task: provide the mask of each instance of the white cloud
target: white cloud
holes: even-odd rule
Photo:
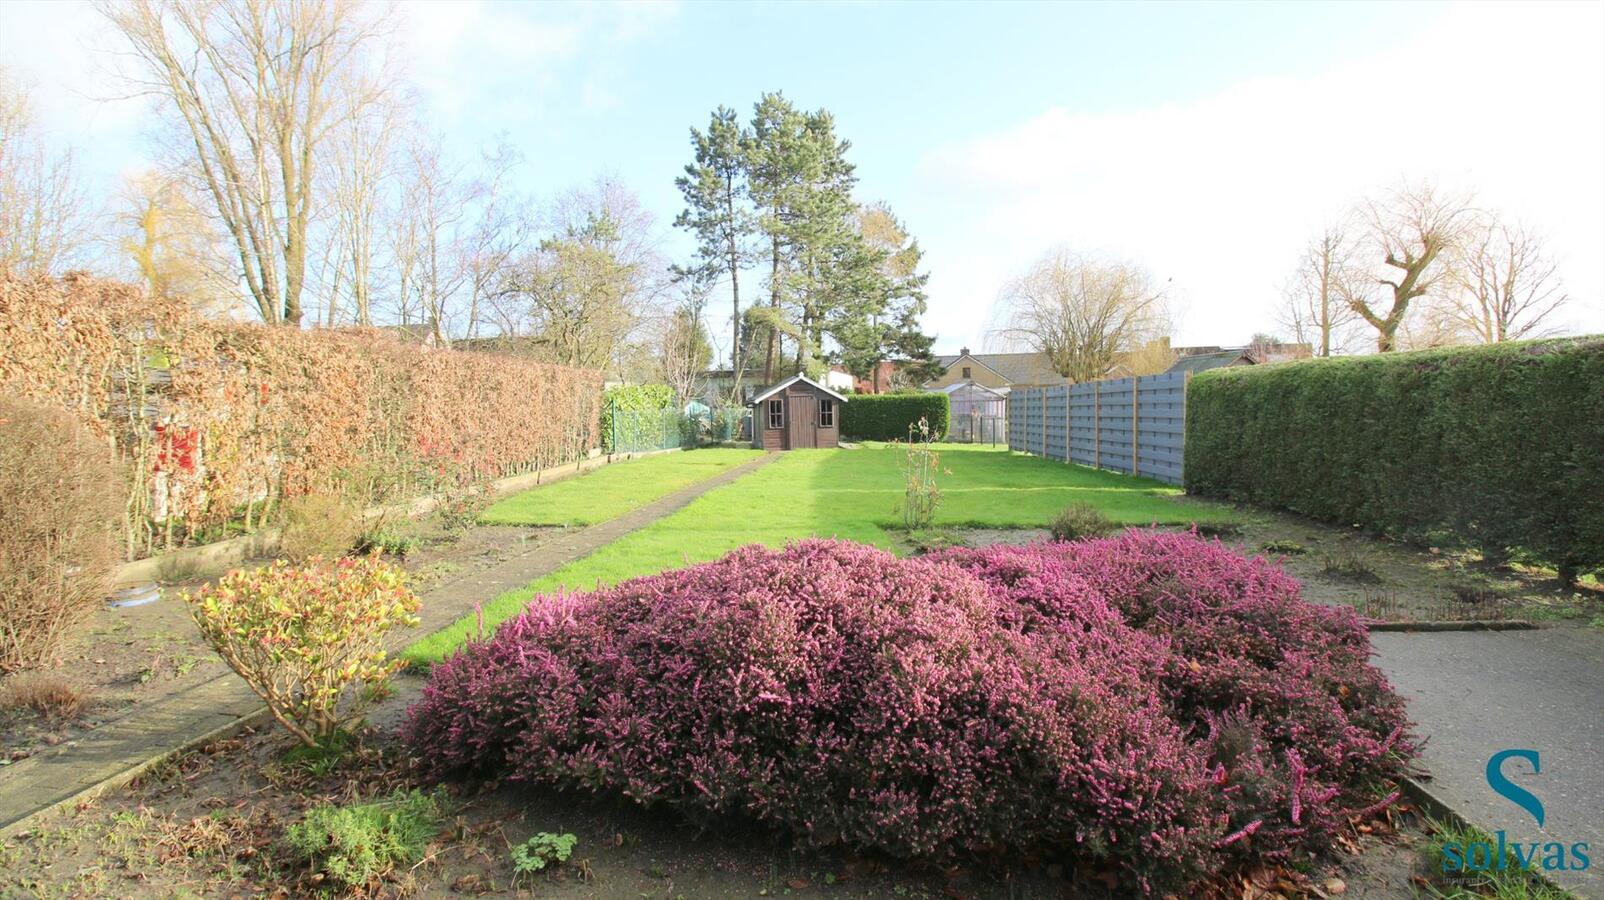
[[[582,98],[585,108],[604,109],[616,104],[608,70],[611,56],[624,46],[646,36],[679,11],[676,3],[591,3],[580,6],[509,3],[468,0],[445,2],[409,2],[399,7],[399,33],[410,79],[419,85],[433,114],[445,117],[494,118],[504,123],[524,122],[538,112],[542,102],[574,80],[568,70],[579,67],[584,84]]]
[[[1474,189],[1481,204],[1525,218],[1549,233],[1574,303],[1567,313],[1571,330],[1604,330],[1604,5],[1518,5],[1452,7],[1431,29],[1399,48],[1305,79],[1269,79],[1244,83],[1198,102],[1103,114],[1053,108],[1011,129],[938,148],[917,169],[922,190],[946,198],[943,219],[965,223],[930,237],[932,326],[948,342],[980,342],[998,286],[1047,248],[1058,243],[1143,261],[1182,303],[1181,340],[1197,344],[1239,341],[1272,323],[1279,288],[1307,236],[1359,199],[1405,179],[1431,178],[1449,187]]]

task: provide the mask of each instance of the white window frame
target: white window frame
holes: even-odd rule
[[[782,429],[784,425],[784,398],[777,397],[767,400],[768,429]]]
[[[830,398],[820,398],[819,403],[819,417],[818,426],[822,428],[834,428],[835,410],[834,400]]]

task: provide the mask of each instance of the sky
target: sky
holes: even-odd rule
[[[419,115],[467,159],[502,133],[525,154],[519,185],[543,198],[605,174],[625,182],[655,216],[668,258],[687,259],[693,243],[670,225],[683,203],[672,181],[690,157],[688,132],[721,103],[746,111],[764,90],[782,90],[801,107],[830,109],[857,165],[859,200],[888,202],[924,248],[930,308],[925,321],[939,352],[995,347],[993,307],[1002,285],[1054,246],[1139,263],[1163,286],[1177,318],[1177,344],[1243,344],[1256,331],[1273,330],[1282,289],[1307,239],[1356,203],[1406,181],[1432,180],[1545,232],[1572,300],[1556,324],[1565,332],[1604,332],[1604,3],[1050,3],[629,3],[570,5],[412,0],[400,3],[396,37],[420,96]],[[72,1],[0,0],[0,60],[32,84],[42,124],[54,140],[75,147],[85,169],[105,193],[152,162],[150,102],[117,96],[112,39],[89,6]],[[715,300],[710,325],[728,334]]]

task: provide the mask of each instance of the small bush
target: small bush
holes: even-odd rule
[[[455,537],[461,535],[477,523],[479,518],[495,501],[495,496],[489,483],[468,482],[452,488],[446,492],[438,509],[438,514],[441,526],[447,535]]]
[[[1329,576],[1364,583],[1375,583],[1381,580],[1369,562],[1361,554],[1347,548],[1323,553],[1322,573]]]
[[[355,503],[340,495],[311,494],[293,498],[285,502],[280,540],[279,555],[292,562],[303,563],[315,557],[336,558],[346,555],[357,547],[363,536],[364,526],[362,511]]]
[[[27,709],[52,720],[67,721],[77,718],[88,705],[88,697],[61,676],[49,673],[33,672],[13,676],[0,687],[0,709]]]
[[[1058,541],[1070,541],[1091,537],[1101,537],[1118,531],[1120,526],[1104,514],[1101,510],[1091,503],[1077,502],[1067,506],[1055,516],[1049,525],[1049,530],[1053,538]]]
[[[403,559],[421,547],[421,541],[415,534],[394,525],[386,524],[363,535],[357,545],[357,551],[366,554],[374,553],[393,556]]]
[[[942,497],[938,482],[940,471],[940,456],[932,447],[935,437],[927,421],[921,418],[915,426],[910,427],[903,457],[899,462],[904,478],[904,495],[900,505],[904,528],[910,532],[930,529]]]
[[[1275,555],[1300,555],[1307,552],[1307,548],[1300,543],[1286,539],[1277,539],[1261,543],[1260,550],[1265,553]]]
[[[415,791],[396,793],[387,798],[364,804],[347,806],[321,805],[308,810],[301,820],[288,826],[285,837],[291,856],[309,868],[314,876],[321,876],[350,889],[366,887],[394,872],[398,867],[413,865],[423,859],[428,845],[439,833],[446,809],[443,794],[428,795]]]
[[[1326,844],[1413,755],[1399,700],[1368,661],[1368,635],[1352,611],[1302,603],[1297,582],[1274,567],[1189,535],[1128,532],[1120,537],[1074,543],[951,550],[912,560],[846,542],[805,541],[778,552],[751,546],[712,562],[586,594],[544,598],[437,667],[403,728],[404,739],[426,767],[618,794],[699,816],[752,815],[813,845],[838,844],[942,862],[969,857],[1066,858],[1118,874],[1134,892],[1186,887],[1223,867]]]
[[[280,561],[254,570],[236,570],[185,598],[204,638],[265,702],[274,718],[310,748],[357,720],[365,707],[385,691],[390,676],[404,664],[387,658],[382,639],[393,626],[417,626],[418,598],[405,586],[405,573],[373,556],[327,563],[317,559],[302,567]]]
[[[570,859],[578,838],[572,833],[555,834],[542,832],[533,836],[523,843],[512,847],[511,854],[515,880],[528,878],[554,864],[565,862]]]
[[[122,522],[126,492],[116,468],[109,443],[93,435],[64,411],[0,399],[0,674],[48,664],[60,654],[64,642],[106,598],[109,577],[119,557],[113,539]]]
[[[934,441],[946,437],[950,423],[950,397],[937,391],[901,394],[854,394],[841,407],[841,433],[843,437],[860,440],[902,441],[907,439],[910,430],[922,419],[926,420]]]

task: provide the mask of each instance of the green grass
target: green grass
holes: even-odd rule
[[[522,588],[505,593],[482,608],[486,630],[518,612],[533,596],[558,590],[582,590],[717,557],[737,547],[755,542],[777,547],[790,540],[811,536],[838,537],[902,551],[907,545],[898,524],[898,502],[903,488],[898,449],[870,444],[857,450],[792,450],[773,463],[706,494],[680,510],[595,551]],[[941,448],[943,501],[936,516],[936,527],[1043,528],[1061,508],[1073,502],[1089,502],[1122,524],[1181,524],[1197,521],[1235,521],[1240,515],[1225,506],[1178,500],[1180,490],[1158,482],[1059,463],[991,448],[949,444]],[[444,658],[477,630],[477,616],[471,615],[411,645],[403,655],[415,664],[427,665]]]
[[[1464,848],[1478,841],[1496,847],[1496,839],[1473,827],[1462,828],[1452,824],[1428,820],[1427,829],[1430,836],[1418,844],[1419,870],[1426,880],[1425,896],[1439,900],[1476,900],[1481,897],[1496,900],[1574,900],[1574,895],[1549,883],[1538,871],[1522,868],[1513,851],[1506,848],[1503,868],[1496,868],[1498,860],[1488,860],[1495,867],[1472,872],[1462,868]],[[1451,863],[1452,869],[1445,868],[1442,846],[1450,841],[1461,848],[1460,858]]]
[[[524,491],[496,502],[478,518],[481,524],[534,526],[549,525],[590,525],[605,521],[654,501],[762,455],[762,451],[712,448],[659,455],[608,465],[576,477]]]

